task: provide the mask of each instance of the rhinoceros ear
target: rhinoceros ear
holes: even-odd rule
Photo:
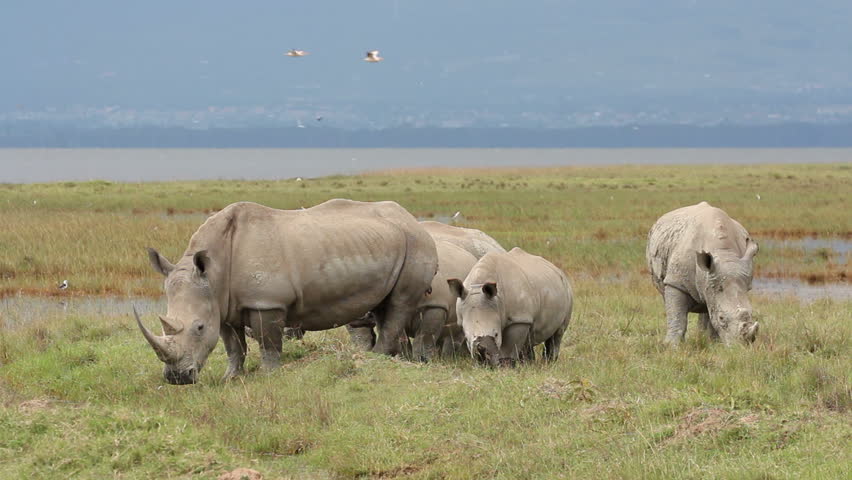
[[[159,272],[164,276],[168,276],[175,267],[172,263],[171,263],[154,249],[149,247],[147,249],[150,262],[155,271]]]
[[[494,298],[497,294],[497,284],[494,282],[488,282],[482,285],[482,292],[490,299]]]
[[[753,240],[750,237],[747,241],[747,245],[746,250],[742,258],[743,261],[749,261],[758,253],[759,249],[758,243]]]
[[[456,278],[452,278],[447,280],[447,282],[451,292],[455,297],[463,299],[467,296],[467,292],[463,285],[462,281]]]
[[[696,252],[696,262],[699,268],[700,268],[708,273],[712,271],[714,262],[713,259],[712,254],[702,251]]]
[[[208,269],[210,264],[210,259],[208,255],[206,250],[202,250],[197,252],[193,256],[193,263],[195,267],[199,274],[203,276]]]

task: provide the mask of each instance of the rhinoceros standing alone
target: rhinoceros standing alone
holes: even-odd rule
[[[759,323],[752,321],[752,309],[747,293],[751,288],[753,273],[753,260],[758,251],[758,246],[741,224],[731,218],[722,210],[703,202],[696,205],[680,208],[664,215],[654,224],[649,233],[646,256],[653,283],[664,299],[668,327],[665,341],[676,345],[684,339],[688,312],[699,313],[699,324],[713,338],[719,338],[727,344],[737,341],[754,341]]]
[[[486,255],[479,260],[464,280],[450,279],[448,283],[457,298],[457,314],[469,349],[475,357],[492,365],[513,364],[518,360],[533,360],[533,346],[544,343],[544,357],[552,362],[558,358],[562,337],[569,323],[573,306],[573,293],[567,277],[561,270],[544,258],[530,254],[517,247],[506,253],[494,252]]]
[[[164,275],[168,307],[166,316],[160,316],[164,336],[155,336],[137,319],[140,329],[165,366],[164,375],[171,384],[193,383],[221,335],[230,361],[225,378],[242,373],[246,351],[245,326],[251,327],[261,346],[263,367],[276,367],[280,361],[282,331],[285,326],[307,330],[325,330],[345,324],[371,311],[375,313],[379,334],[374,351],[389,354],[397,353],[399,338],[437,271],[436,247],[431,237],[407,211],[394,202],[369,203],[335,199],[308,209],[290,211],[279,210],[248,202],[234,203],[208,218],[192,237],[182,258],[174,265],[153,249],[149,249],[149,258],[154,269]]]

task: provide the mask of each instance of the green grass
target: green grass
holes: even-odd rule
[[[762,329],[754,346],[726,348],[701,338],[692,318],[686,344],[678,351],[664,347],[664,306],[643,270],[644,238],[651,223],[666,210],[705,199],[720,206],[744,223],[755,237],[851,236],[850,199],[841,194],[852,182],[852,169],[842,166],[597,168],[536,170],[392,172],[372,175],[275,182],[209,182],[142,184],[90,183],[0,186],[0,284],[5,292],[51,293],[65,276],[72,282],[71,295],[111,294],[158,295],[162,281],[149,268],[143,247],[150,244],[175,259],[208,211],[242,198],[289,209],[335,197],[397,200],[420,217],[462,211],[467,225],[483,229],[507,245],[518,245],[554,260],[573,277],[577,306],[558,362],[497,371],[474,366],[466,359],[424,365],[353,351],[344,331],[310,332],[303,342],[286,343],[283,368],[269,374],[258,371],[259,355],[252,342],[245,377],[225,385],[219,379],[226,366],[222,344],[213,352],[197,386],[166,386],[159,363],[127,315],[52,314],[25,325],[0,328],[0,478],[211,478],[238,467],[252,467],[270,478],[725,478],[737,479],[843,478],[851,462],[852,372],[849,368],[852,302],[822,300],[811,303],[757,296],[752,299]],[[794,277],[820,273],[835,279],[850,266],[829,264],[824,253],[761,248],[757,273]]]

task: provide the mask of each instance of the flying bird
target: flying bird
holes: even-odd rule
[[[286,54],[287,56],[296,57],[301,57],[309,54],[309,52],[303,50],[291,49]]]
[[[64,290],[68,288],[69,284],[67,278],[65,281],[64,279],[58,287],[60,290]]]
[[[384,60],[382,59],[384,58],[379,56],[379,51],[377,50],[367,51],[364,61],[375,63]]]

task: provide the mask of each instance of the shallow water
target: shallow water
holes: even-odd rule
[[[23,183],[101,179],[115,181],[154,181],[220,179],[277,179],[361,173],[366,171],[399,168],[439,167],[475,168],[480,167],[507,167],[676,164],[845,163],[852,155],[852,149],[711,149],[656,148],[622,149],[508,149],[504,148],[478,149],[457,148],[441,149],[416,148],[408,149],[179,149],[152,149],[0,149],[0,167],[0,182]]]
[[[142,316],[165,312],[166,306],[164,297],[156,300],[145,298],[105,297],[51,297],[14,296],[0,299],[0,327],[10,329],[29,323],[38,318],[69,316],[127,316],[128,323],[133,321],[132,308],[135,304],[137,310]]]
[[[840,301],[845,301],[852,300],[852,284],[848,283],[839,283],[809,284],[797,279],[761,279],[755,278],[753,282],[753,293],[759,295],[770,297],[790,297],[798,299],[805,302],[809,302],[820,299],[827,298]]]
[[[839,238],[828,238],[806,237],[808,238],[778,240],[770,239],[760,242],[770,247],[775,248],[793,249],[800,250],[809,254],[819,250],[825,250],[830,255],[833,262],[843,264],[849,261],[852,250],[852,240],[847,240]]]

